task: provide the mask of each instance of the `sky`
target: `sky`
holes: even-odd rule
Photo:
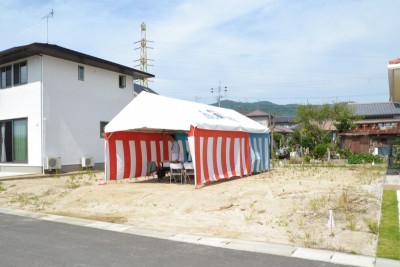
[[[150,65],[146,71],[156,76],[149,83],[149,87],[162,95],[209,104],[216,102],[218,98],[242,102],[269,101],[278,104],[317,104],[350,101],[358,103],[385,102],[389,100],[387,65],[389,60],[400,57],[400,15],[400,1],[396,0],[207,0],[96,0],[0,0],[0,51],[14,47],[37,42],[54,44],[134,68],[140,69],[137,61],[140,57],[139,41],[142,37],[141,24],[146,23],[147,55]],[[51,10],[55,11],[53,17],[45,18]]]

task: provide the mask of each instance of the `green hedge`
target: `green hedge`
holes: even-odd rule
[[[359,153],[357,154],[353,154],[348,156],[347,159],[349,164],[357,164],[370,163],[374,162],[375,163],[381,163],[383,162],[381,158],[378,156],[372,154],[364,153]]]

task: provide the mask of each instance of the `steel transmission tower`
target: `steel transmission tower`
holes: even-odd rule
[[[135,62],[139,61],[140,63],[141,64],[134,66],[136,67],[140,67],[141,72],[142,71],[147,72],[147,67],[150,66],[154,66],[149,64],[148,65],[148,61],[152,61],[153,60],[147,58],[147,48],[152,49],[152,47],[147,47],[147,42],[153,42],[146,39],[146,24],[142,21],[141,28],[141,40],[134,43],[140,43],[140,47],[136,48],[135,49],[135,50],[140,49],[140,59],[136,60],[135,61]],[[146,87],[148,87],[148,80],[149,79],[145,78],[140,80],[140,85]]]

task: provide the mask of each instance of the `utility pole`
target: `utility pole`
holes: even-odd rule
[[[153,42],[146,39],[146,24],[142,21],[141,28],[141,40],[133,43],[140,43],[140,47],[136,48],[135,49],[135,50],[140,49],[140,59],[136,60],[135,61],[135,62],[140,61],[140,64],[135,66],[136,67],[140,67],[140,71],[147,72],[147,66],[154,66],[149,64],[148,65],[148,61],[152,61],[153,60],[147,58],[147,48],[152,49],[154,48],[147,46],[147,42]],[[148,78],[144,78],[140,80],[140,85],[148,88]]]
[[[274,151],[275,144],[274,139],[274,135],[275,119],[275,115],[271,115],[271,113],[269,113],[269,125],[268,125],[270,132],[271,143],[271,147],[270,151]],[[271,154],[271,158],[276,156],[274,155],[274,153],[272,156]]]
[[[215,93],[214,92],[215,89],[217,94],[216,100],[217,98],[218,105],[220,108],[220,102],[222,97],[221,94],[221,82],[219,82],[219,84],[218,88],[214,89],[215,88],[211,88],[211,93]],[[225,85],[224,89],[225,95],[227,91],[227,87]]]

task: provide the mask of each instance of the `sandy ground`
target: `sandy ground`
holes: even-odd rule
[[[185,233],[234,238],[333,250],[364,255],[375,255],[377,236],[372,231],[379,221],[380,201],[385,170],[385,166],[329,167],[277,166],[268,172],[239,179],[233,179],[195,189],[194,185],[170,184],[169,180],[159,183],[156,179],[144,178],[104,183],[104,173],[81,172],[70,176],[22,180],[6,181],[0,182],[0,206],[5,207],[122,223],[157,230],[165,230]],[[330,208],[332,209],[335,223],[332,232],[327,226]]]

